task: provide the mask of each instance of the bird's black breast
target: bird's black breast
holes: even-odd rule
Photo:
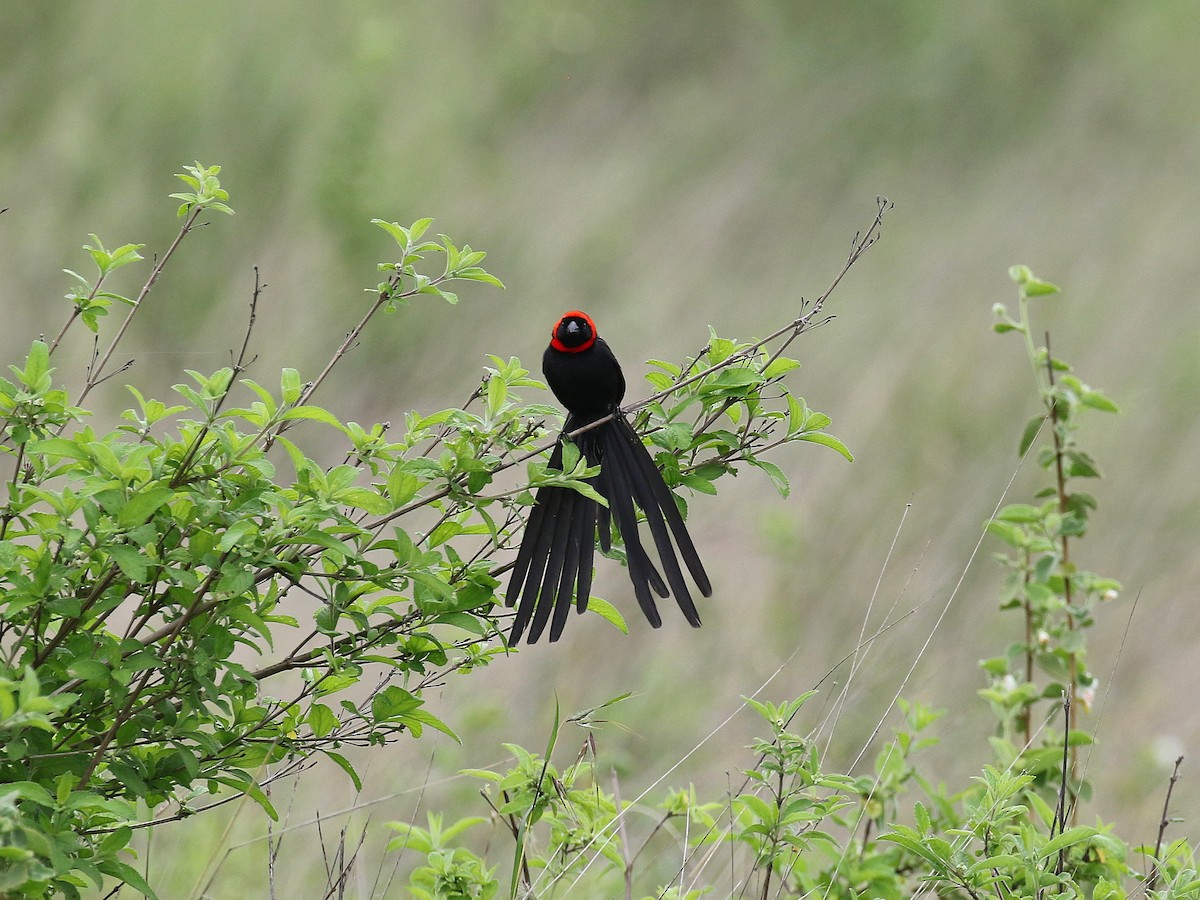
[[[549,386],[559,401],[580,424],[607,414],[622,401],[625,390],[625,381],[619,364],[606,342],[599,337],[588,349],[578,352],[564,352],[548,346],[543,357],[543,373]]]

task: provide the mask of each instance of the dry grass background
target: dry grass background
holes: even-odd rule
[[[525,651],[469,679],[453,679],[431,704],[464,735],[463,747],[427,740],[371,755],[369,796],[384,797],[502,757],[500,739],[542,747],[556,694],[568,713],[634,690],[616,716],[630,728],[599,734],[601,759],[624,772],[627,798],[679,760],[789,656],[769,691],[776,699],[805,691],[852,647],[896,529],[911,504],[883,577],[875,609],[921,607],[874,648],[830,752],[829,765],[847,764],[868,736],[940,613],[1016,463],[1015,442],[1036,401],[1019,343],[989,333],[991,304],[1014,299],[1005,268],[1022,261],[1066,291],[1037,312],[1058,353],[1123,406],[1120,418],[1094,417],[1084,438],[1108,476],[1095,490],[1101,506],[1078,560],[1126,583],[1125,601],[1106,610],[1090,644],[1106,705],[1092,771],[1098,791],[1086,814],[1119,819],[1126,837],[1152,839],[1169,756],[1200,744],[1197,589],[1200,572],[1200,318],[1194,296],[1200,277],[1200,97],[1194,60],[1200,23],[1181,3],[840,4],[767,2],[408,4],[235,3],[106,5],[64,1],[10,8],[0,44],[0,300],[0,345],[11,360],[65,317],[63,266],[80,267],[86,233],[162,251],[173,231],[170,175],[192,159],[220,163],[238,215],[195,234],[149,299],[126,344],[137,363],[127,379],[163,396],[183,368],[217,369],[241,327],[256,263],[270,285],[260,310],[258,381],[289,364],[311,376],[356,317],[387,244],[367,220],[437,216],[437,228],[486,251],[507,292],[466,291],[458,308],[417,304],[369,334],[318,398],[348,420],[375,421],[458,403],[473,387],[487,352],[537,361],[550,323],[564,308],[588,308],[624,362],[637,398],[641,359],[681,357],[703,343],[707,327],[748,339],[790,319],[799,299],[822,291],[882,193],[896,202],[882,237],[830,301],[837,320],[799,343],[801,392],[857,455],[854,465],[814,446],[781,455],[796,490],[785,503],[751,473],[692,503],[692,526],[717,586],[699,633],[674,618],[658,633],[635,622],[628,638],[593,620],[576,621],[562,644]],[[999,652],[1017,626],[994,612],[999,578],[984,546],[904,695],[949,708],[935,765],[952,784],[976,770],[989,719],[974,699],[978,658]],[[231,830],[189,821],[156,838],[151,869],[186,893],[200,866],[265,829],[260,815],[245,810]],[[668,779],[718,792],[741,765],[753,724],[743,714]],[[303,778],[293,822],[355,803],[339,774]],[[263,842],[232,851],[211,896],[237,896],[238,878],[264,875]],[[285,877],[309,886],[320,837],[311,826],[287,835]],[[425,807],[475,808],[470,786],[457,780],[424,792]],[[415,796],[407,793],[356,814],[353,824],[411,816]],[[605,566],[597,583],[603,595],[630,610],[624,574]],[[57,356],[62,377],[79,377],[89,348],[78,342]],[[1181,812],[1200,801],[1189,758],[1177,795]],[[363,855],[366,882],[384,865],[375,834]],[[1016,498],[1040,482],[1032,468],[1016,475]],[[115,380],[105,402],[124,402]]]

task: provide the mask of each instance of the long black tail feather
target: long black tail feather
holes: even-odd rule
[[[694,627],[700,627],[700,618],[682,574],[660,504],[662,500],[655,487],[660,484],[669,497],[669,492],[641,443],[633,434],[627,423],[622,418],[605,438],[605,458],[628,472],[632,496],[644,513],[670,588],[687,621]],[[697,583],[706,584],[707,580],[702,568]],[[674,509],[674,501],[672,497],[668,501]],[[630,443],[630,435],[637,448]]]
[[[712,590],[710,581],[688,532],[674,496],[667,486],[647,449],[630,424],[622,415],[614,420],[614,431],[624,438],[624,442],[634,462],[641,470],[645,494],[640,494],[635,498],[644,511],[648,512],[656,506],[662,513],[668,523],[676,544],[695,583],[705,597],[711,596]],[[673,554],[664,551],[663,545],[659,545],[660,557],[670,557],[674,561]],[[657,540],[662,529],[651,526]]]
[[[710,582],[688,533],[673,496],[646,449],[626,419],[618,412],[612,421],[580,435],[577,443],[588,465],[600,464],[600,473],[589,482],[608,502],[608,508],[572,489],[550,486],[539,488],[506,593],[506,605],[518,607],[508,642],[515,646],[528,629],[527,643],[536,643],[549,623],[551,642],[560,638],[574,598],[579,613],[586,608],[592,581],[592,566],[597,535],[603,551],[611,550],[611,527],[614,520],[624,542],[627,567],[639,606],[653,628],[662,624],[652,592],[665,599],[673,595],[689,624],[699,628],[700,619],[676,555],[676,549],[703,596],[712,595]],[[666,578],[665,582],[638,535],[637,509],[645,515]],[[551,455],[550,467],[562,468],[562,442]],[[569,432],[583,423],[569,419],[564,430]]]

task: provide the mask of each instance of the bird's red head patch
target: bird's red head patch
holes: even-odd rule
[[[597,337],[597,330],[592,318],[582,311],[574,310],[566,313],[556,324],[552,330],[551,347],[561,352],[577,353],[587,350],[594,344]]]

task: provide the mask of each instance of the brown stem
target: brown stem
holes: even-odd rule
[[[169,484],[173,488],[177,488],[186,480],[185,476],[201,446],[204,439],[210,431],[211,425],[223,406],[238,375],[245,370],[247,363],[245,358],[256,317],[256,309],[259,296],[264,285],[260,284],[258,266],[253,266],[255,283],[250,305],[249,318],[241,349],[233,367],[229,382],[221,396],[217,400],[205,423],[192,441]]]
[[[0,522],[0,540],[4,540],[7,534],[8,528],[12,520],[16,515],[15,505],[17,490],[20,479],[20,474],[27,444],[23,443],[19,445],[11,483],[9,490],[9,503]]]
[[[1024,564],[1023,583],[1024,587],[1022,599],[1025,621],[1025,682],[1029,685],[1033,680],[1034,669],[1033,630],[1033,615],[1031,603],[1028,594],[1028,588],[1031,578],[1031,573],[1028,562],[1027,554],[1022,553]],[[1026,705],[1021,715],[1023,727],[1025,748],[1029,748],[1032,743],[1032,709],[1030,705]]]
[[[75,628],[82,621],[86,613],[112,584],[115,580],[120,568],[113,562],[103,578],[94,585],[88,596],[82,604],[78,615],[63,622],[55,636],[36,656],[33,664],[35,668],[39,667],[47,660],[50,655]]]
[[[342,346],[337,348],[319,375],[301,394],[296,406],[304,406],[341,359],[348,353],[373,317],[390,300],[396,300],[419,293],[415,288],[399,294],[394,293],[400,282],[401,275],[391,276],[388,289],[380,291],[378,297],[367,311],[342,342]],[[262,449],[269,450],[277,437],[293,425],[293,421],[284,421],[267,437]],[[430,281],[431,285],[447,280],[446,276],[442,275]]]
[[[1059,420],[1057,402],[1052,393],[1055,385],[1053,362],[1050,345],[1050,333],[1045,333],[1048,378],[1051,391],[1048,402],[1054,451],[1055,475],[1059,513],[1062,518],[1067,515],[1069,500],[1064,465],[1064,448],[1058,426]],[[1060,569],[1063,575],[1063,592],[1068,630],[1073,632],[1077,627],[1072,610],[1072,582],[1070,571],[1069,539],[1064,533],[1061,537],[1061,558]],[[1072,694],[1079,689],[1078,656],[1073,650],[1069,655],[1069,673]],[[1078,779],[1078,748],[1072,745],[1070,755],[1070,778],[1073,785]],[[1074,702],[1068,706],[1068,736],[1075,728],[1077,716]],[[1072,824],[1077,822],[1078,810],[1077,805],[1072,803]]]
[[[1148,891],[1156,890],[1160,874],[1161,864],[1160,856],[1166,830],[1170,822],[1168,815],[1170,801],[1173,790],[1180,777],[1179,771],[1184,758],[1181,754],[1175,761],[1173,772],[1169,780],[1168,787],[1164,801],[1154,853],[1154,866],[1148,878]]]
[[[161,259],[157,261],[130,310],[103,356],[95,366],[89,368],[88,376],[83,389],[75,405],[80,405],[100,379],[101,373],[111,357],[133,318],[141,307],[143,301],[156,282],[166,264],[179,246],[186,235],[193,229],[195,222],[203,207],[196,206],[192,208],[179,232]]]
[[[49,355],[53,354],[67,331],[71,325],[81,314],[81,308],[77,305],[72,311],[69,317],[57,335],[53,340],[48,350]],[[95,294],[103,280],[103,276],[100,277],[87,300],[93,299]]]

